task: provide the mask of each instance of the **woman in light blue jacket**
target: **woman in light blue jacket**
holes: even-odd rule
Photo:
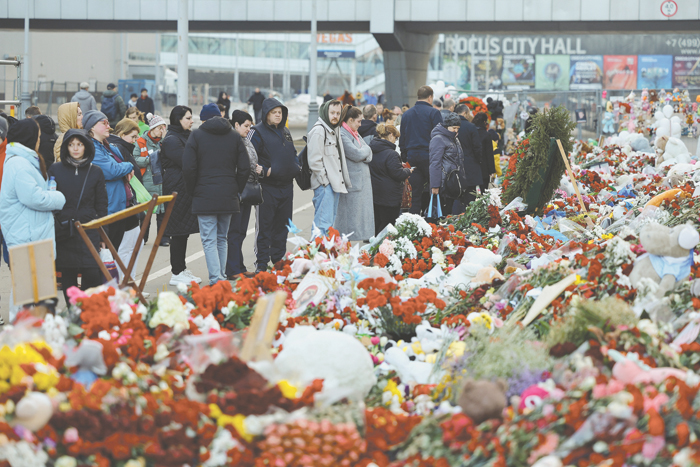
[[[43,158],[38,153],[40,128],[34,119],[24,119],[15,124],[9,129],[7,137],[8,142],[2,180],[2,189],[0,193],[0,224],[8,247],[46,239],[50,239],[55,242],[54,219],[51,211],[62,209],[65,203],[65,196],[57,191],[48,191],[47,173]]]

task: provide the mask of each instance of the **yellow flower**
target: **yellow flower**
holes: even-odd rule
[[[416,355],[421,354],[425,353],[424,352],[421,345],[420,341],[416,341],[411,344],[411,347],[413,351]]]
[[[459,357],[463,356],[463,355],[466,350],[466,343],[462,341],[456,341],[451,343],[449,347],[447,352],[447,356],[452,357]]]
[[[284,397],[291,399],[295,399],[298,391],[296,387],[292,385],[286,380],[283,380],[278,383],[278,386]]]
[[[581,279],[581,276],[577,274],[576,277],[576,281],[575,279],[574,285],[578,285],[584,282],[586,282],[585,281]]]
[[[216,419],[222,415],[222,412],[218,406],[218,405],[211,403],[213,404],[209,404],[210,412],[210,417]]]
[[[231,425],[236,429],[242,438],[249,442],[255,437],[245,430],[244,422],[246,417],[244,415],[240,414],[233,416],[227,415],[222,412],[218,405],[211,403],[213,404],[209,404],[211,418],[216,419],[218,426],[223,427]]]
[[[392,380],[388,380],[386,385],[384,389],[384,392],[389,392],[393,395],[397,396],[400,403],[404,401],[403,396],[396,383]]]

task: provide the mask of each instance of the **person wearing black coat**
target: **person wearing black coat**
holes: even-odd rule
[[[400,135],[399,131],[392,125],[379,124],[376,129],[378,137],[372,139],[369,145],[373,154],[372,159],[369,165],[372,183],[375,226],[375,235],[379,234],[389,223],[393,224],[400,214],[405,182],[414,169],[404,168],[399,154],[396,149],[396,141]]]
[[[477,128],[482,147],[482,155],[480,163],[482,179],[481,190],[483,191],[487,189],[491,179],[491,175],[496,174],[494,155],[493,142],[498,140],[498,134],[494,131],[487,130],[488,120],[486,113],[480,112],[474,116],[472,122]]]
[[[461,201],[464,201],[468,206],[475,198],[476,187],[482,185],[483,181],[480,162],[481,162],[482,150],[481,138],[477,127],[466,118],[470,109],[464,104],[460,104],[455,107],[455,113],[457,113],[460,119],[460,128],[457,137],[462,147],[464,156],[464,164],[467,184],[466,193],[461,200],[455,200],[452,211],[455,214],[464,212],[465,208]]]
[[[199,116],[204,122],[198,129],[193,131],[187,141],[182,158],[182,168],[187,192],[192,196],[192,213],[197,216],[209,276],[210,286],[225,278],[228,244],[227,236],[232,215],[240,211],[238,194],[244,189],[250,170],[250,164],[246,147],[241,137],[232,127],[229,121],[212,112],[205,106]]]
[[[58,138],[55,132],[56,128],[56,125],[52,118],[46,115],[41,114],[34,117],[41,130],[39,152],[45,162],[46,167],[50,167],[54,162],[54,156],[53,149]]]
[[[175,106],[171,112],[170,117],[170,124],[166,135],[161,144],[161,161],[163,172],[163,195],[171,195],[174,191],[178,193],[165,233],[171,238],[170,245],[170,258],[172,276],[169,284],[175,286],[181,283],[190,284],[192,280],[202,281],[188,270],[185,261],[189,235],[199,233],[199,226],[197,216],[192,213],[192,197],[186,188],[183,172],[183,154],[190,134],[193,121],[191,108],[184,106]]]
[[[228,95],[225,91],[221,91],[218,98],[217,103],[218,105],[222,105],[224,108],[224,118],[229,118],[230,116],[229,114],[231,105],[231,101]]]
[[[57,188],[66,198],[66,202],[62,209],[55,215],[56,233],[56,268],[61,274],[61,282],[65,298],[68,303],[67,289],[78,284],[78,274],[82,275],[81,286],[82,290],[101,285],[104,280],[102,273],[90,251],[77,231],[71,230],[68,224],[77,220],[84,224],[108,214],[108,198],[103,171],[99,166],[92,164],[95,153],[95,149],[91,139],[84,130],[69,129],[65,134],[61,148],[61,161],[51,165],[48,171],[48,176],[56,178]],[[100,238],[97,230],[90,230],[86,232],[96,250],[100,250]]]

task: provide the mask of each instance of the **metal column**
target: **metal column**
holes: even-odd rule
[[[31,2],[26,1],[26,6],[24,26],[24,56],[22,60],[23,64],[22,75],[22,91],[21,95],[22,107],[25,110],[31,106],[31,96],[29,86],[29,76],[30,78],[29,61],[30,56],[29,47],[29,24],[30,6]],[[21,115],[19,118],[23,118]]]
[[[189,70],[188,63],[188,31],[189,27],[188,10],[189,0],[179,0],[178,19],[177,29],[178,35],[178,60],[177,99],[177,105],[188,105],[188,100],[189,89],[188,74]]]
[[[312,8],[311,31],[309,54],[309,62],[310,66],[309,75],[309,94],[310,98],[307,131],[308,132],[318,119],[318,106],[316,98],[318,93],[317,90],[317,72],[316,68],[317,58],[317,0],[312,0]]]

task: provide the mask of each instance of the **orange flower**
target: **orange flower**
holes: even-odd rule
[[[387,257],[382,253],[377,253],[374,258],[374,263],[378,266],[384,268],[389,261]]]
[[[682,422],[677,425],[676,429],[677,439],[677,447],[683,447],[687,445],[689,438],[689,428],[687,422]]]
[[[648,431],[651,436],[665,436],[665,424],[663,419],[656,410],[652,408],[648,413],[649,417],[648,426]]]

